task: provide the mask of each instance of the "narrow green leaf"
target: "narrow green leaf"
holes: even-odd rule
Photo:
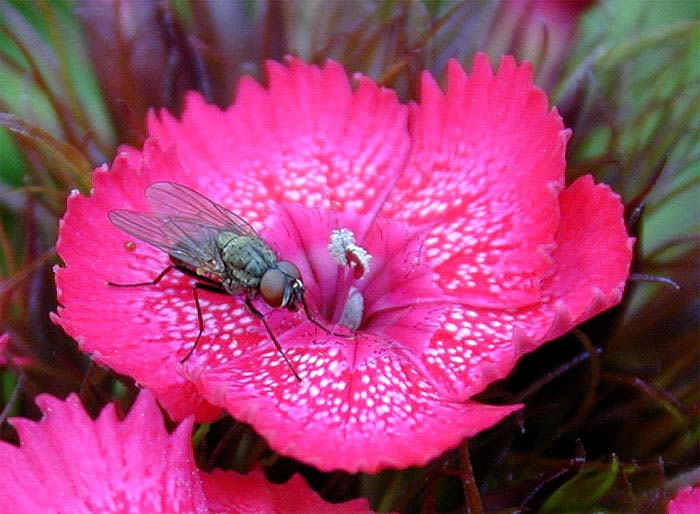
[[[72,172],[71,177],[82,187],[87,187],[87,174],[91,171],[91,166],[85,155],[71,145],[57,138],[47,131],[39,127],[34,126],[26,122],[20,118],[10,113],[0,112],[0,127],[4,127],[17,136],[22,138],[36,146],[45,149],[53,156],[65,163]]]

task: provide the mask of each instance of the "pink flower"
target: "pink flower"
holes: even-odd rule
[[[151,395],[144,391],[122,423],[118,421],[113,404],[104,409],[98,419],[93,421],[83,409],[76,395],[72,395],[64,402],[47,395],[38,396],[36,401],[45,416],[38,422],[17,418],[10,420],[18,432],[21,443],[19,448],[0,441],[0,460],[4,463],[0,469],[0,503],[7,511],[16,513],[57,512],[85,513],[92,512],[208,512],[203,491],[194,464],[190,442],[192,419],[185,420],[170,436],[165,430],[159,410]]]
[[[668,503],[667,510],[667,514],[697,514],[700,510],[700,487],[688,486],[678,492],[676,496]]]
[[[16,418],[11,420],[19,435],[21,444],[20,448],[0,441],[0,502],[5,512],[22,513],[52,512],[73,514],[107,512],[230,513],[254,512],[267,513],[291,512],[299,506],[304,506],[308,512],[370,512],[367,501],[362,499],[337,505],[329,504],[320,498],[297,476],[284,485],[269,484],[260,470],[245,476],[217,470],[212,475],[198,471],[194,462],[190,441],[193,419],[189,418],[181,423],[171,435],[166,432],[160,411],[152,395],[147,391],[142,391],[125,420],[118,421],[113,404],[105,408],[97,420],[91,420],[74,394],[64,402],[47,395],[38,396],[37,403],[45,416],[38,422]]]
[[[625,230],[619,196],[587,175],[564,188],[565,148],[569,134],[556,111],[548,109],[546,95],[533,86],[531,66],[504,57],[495,76],[485,55],[478,55],[470,78],[456,61],[448,65],[446,93],[425,73],[419,105],[403,106],[392,92],[359,75],[353,91],[341,65],[330,61],[322,69],[291,58],[288,66],[268,63],[269,89],[243,78],[236,101],[226,112],[205,104],[198,94],[189,94],[182,122],[165,113],[149,116],[150,136],[142,152],[125,147],[112,166],[95,171],[93,196],[72,195],[60,229],[58,251],[66,265],[56,271],[60,308],[56,320],[96,359],[154,389],[170,414],[179,419],[193,412],[205,420],[216,404],[257,429],[275,450],[325,470],[366,471],[420,465],[502,419],[520,406],[487,406],[469,399],[492,381],[506,376],[520,356],[620,301],[630,264],[632,243]],[[298,383],[275,348],[261,323],[246,310],[242,298],[200,293],[205,329],[198,348],[184,365],[178,365],[199,332],[190,277],[172,272],[156,286],[113,288],[104,282],[134,283],[151,280],[170,263],[166,254],[112,227],[106,214],[113,209],[150,210],[143,190],[156,181],[178,182],[201,192],[254,224],[282,258],[300,267],[311,313],[333,330],[352,334],[350,338],[330,335],[309,322],[302,313],[268,309],[265,317],[303,381]],[[340,248],[355,263],[367,251],[368,266],[340,265],[329,252],[331,233],[339,228],[354,236],[355,244]]]

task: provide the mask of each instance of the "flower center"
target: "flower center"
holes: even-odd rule
[[[420,351],[438,327],[438,318],[446,301],[441,289],[435,284],[432,271],[421,259],[422,234],[419,230],[402,222],[366,215],[307,209],[299,206],[282,206],[262,236],[277,250],[281,258],[295,263],[301,271],[309,307],[319,320],[330,325],[341,324],[355,332],[355,340],[366,339],[371,345],[386,348],[401,348]]]

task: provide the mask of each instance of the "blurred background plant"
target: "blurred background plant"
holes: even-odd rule
[[[1,436],[16,442],[14,430],[3,422],[8,415],[38,417],[32,398],[43,391],[62,397],[75,390],[93,414],[111,400],[127,411],[136,390],[132,380],[94,365],[48,317],[56,307],[52,268],[58,261],[53,248],[66,197],[71,190],[89,191],[91,169],[112,160],[119,144],[142,145],[148,108],[164,107],[178,114],[186,90],[197,89],[222,108],[231,102],[238,77],[249,74],[264,82],[263,61],[295,54],[318,64],[331,57],[397,91],[402,100],[416,99],[421,69],[441,78],[448,58],[457,58],[469,69],[474,52],[487,51],[495,64],[504,52],[535,63],[535,77],[574,132],[568,151],[568,180],[590,172],[623,196],[630,233],[638,237],[633,273],[622,304],[522,359],[511,375],[479,396],[489,402],[524,402],[525,410],[424,467],[369,475],[319,472],[272,453],[249,427],[228,418],[200,427],[194,438],[199,465],[246,471],[261,460],[270,479],[281,482],[298,470],[323,497],[335,501],[366,495],[375,510],[503,512],[660,512],[674,491],[700,480],[700,276],[698,268],[700,243],[700,5],[695,1],[522,1],[484,2],[357,0],[224,1],[220,0],[0,0],[0,326]]]

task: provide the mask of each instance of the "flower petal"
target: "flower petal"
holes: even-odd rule
[[[156,144],[149,143],[143,153],[129,149],[121,152],[109,173],[102,167],[93,174],[94,192],[89,198],[75,193],[69,197],[67,211],[60,224],[57,251],[65,265],[55,269],[59,307],[53,319],[70,335],[77,339],[82,350],[91,353],[96,361],[135,378],[139,383],[152,389],[174,419],[181,419],[193,413],[201,420],[210,420],[218,415],[219,410],[204,402],[193,387],[177,371],[178,361],[188,350],[184,347],[193,343],[197,332],[197,324],[190,280],[174,272],[157,286],[119,288],[107,285],[106,281],[126,284],[152,280],[170,263],[168,255],[142,242],[128,244],[134,239],[113,226],[107,216],[109,211],[116,208],[147,210],[144,189],[152,182],[165,179],[192,185],[192,180],[183,173],[174,155],[162,152]],[[172,289],[174,293],[163,297],[162,288]]]
[[[210,510],[218,514],[244,514],[254,512],[260,514],[284,514],[321,512],[330,514],[373,513],[366,499],[359,499],[338,504],[332,504],[323,500],[310,488],[300,476],[295,475],[285,484],[273,484],[268,481],[261,470],[257,469],[246,475],[218,470],[210,474],[199,472]]]
[[[620,197],[604,184],[594,184],[592,176],[586,175],[578,179],[560,194],[561,221],[556,236],[556,248],[553,254],[553,274],[542,283],[542,301],[532,310],[524,310],[518,313],[519,325],[534,343],[556,338],[575,326],[620,302],[629,272],[635,239],[629,237],[624,223],[623,208]]]
[[[620,199],[607,185],[594,185],[592,176],[588,175],[577,180],[560,194],[561,224],[556,235],[556,248],[553,255],[553,275],[543,281],[541,301],[531,306],[518,309],[487,309],[455,306],[447,314],[441,329],[435,334],[424,356],[425,365],[432,376],[458,398],[466,398],[481,391],[491,382],[505,377],[522,355],[567,332],[577,325],[620,302],[631,263],[634,240],[627,236]]]
[[[401,170],[408,150],[407,111],[398,101],[394,92],[379,87],[367,77],[357,77],[358,89],[352,92],[344,68],[331,60],[322,69],[290,57],[288,66],[268,61],[269,89],[264,89],[249,77],[240,81],[235,105],[224,111],[205,104],[199,95],[190,93],[181,123],[165,112],[149,118],[149,132],[166,146],[175,144],[184,169],[198,177],[205,191],[210,189],[212,199],[229,207],[249,221],[263,220],[274,208],[275,202],[297,203],[302,205],[369,212],[376,210]]]
[[[697,514],[700,510],[700,486],[688,486],[678,492],[674,498],[667,504],[667,514]]]
[[[11,420],[19,435],[22,446],[18,448],[0,441],[0,503],[7,512],[21,513],[52,512],[90,513],[97,512],[208,512],[202,487],[197,475],[190,442],[192,419],[186,420],[169,436],[165,430],[161,414],[152,395],[145,390],[139,396],[127,417],[121,422],[117,419],[113,404],[106,407],[96,421],[91,420],[82,407],[77,396],[71,394],[65,402],[46,395],[39,396],[36,401],[45,416],[38,422],[15,418]]]
[[[298,358],[295,349],[287,352],[303,379],[302,383],[297,382],[281,362],[272,368],[269,360],[274,358],[274,349],[264,356],[244,356],[233,364],[218,365],[201,376],[191,375],[203,394],[211,403],[223,406],[238,419],[249,423],[264,437],[275,451],[314,466],[322,471],[375,472],[388,467],[401,468],[424,464],[468,437],[494,425],[519,406],[491,406],[468,402],[451,401],[402,353],[390,350],[364,361],[353,369],[340,349],[319,347],[312,355],[307,353]],[[369,345],[369,341],[354,341],[357,346]]]
[[[621,300],[631,261],[634,240],[628,237],[624,223],[623,207],[618,196],[605,185],[595,185],[591,176],[583,176],[560,194],[561,223],[556,234],[556,247],[553,254],[552,275],[544,280],[542,286],[543,299],[531,306],[514,309],[490,309],[455,306],[445,314],[445,320],[424,353],[424,364],[436,381],[448,388],[449,393],[459,398],[466,398],[483,390],[488,383],[506,376],[521,356],[542,344],[567,332],[578,324],[615,305]]]
[[[435,381],[445,389],[444,394],[459,399],[466,399],[482,391],[490,382],[502,378],[510,371],[521,354],[521,346],[515,324],[516,317],[508,311],[482,308],[474,308],[455,305],[446,311],[443,316],[440,329],[433,336],[422,357],[423,364]]]
[[[565,146],[569,134],[555,110],[548,111],[546,95],[533,85],[531,66],[527,63],[517,67],[513,58],[504,56],[497,74],[493,74],[486,55],[481,54],[476,57],[472,76],[468,77],[456,60],[449,63],[447,92],[443,94],[429,74],[423,76],[420,105],[411,111],[412,149],[406,169],[384,208],[386,215],[429,225],[431,229],[425,244],[425,256],[440,278],[442,287],[468,305],[486,307],[518,307],[538,300],[540,281],[549,268],[551,251],[558,220],[557,194],[563,185]]]

